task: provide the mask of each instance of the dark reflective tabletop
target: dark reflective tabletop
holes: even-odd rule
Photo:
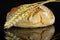
[[[6,16],[7,14],[11,9],[12,8],[16,6],[20,6],[19,5],[27,3],[31,3],[36,2],[41,0],[30,1],[32,0],[29,1],[27,0],[16,1],[12,0],[7,0],[9,1],[5,0],[6,1],[3,0],[1,1],[0,2],[1,6],[0,4],[0,32],[1,38],[0,36],[1,40],[5,35],[4,31],[3,26],[6,20]],[[60,33],[59,35],[60,31],[60,2],[50,2],[52,3],[48,3],[44,5],[46,6],[53,11],[53,12],[55,16],[55,23],[53,24],[55,28],[55,31],[54,36],[58,34],[58,37],[60,37]]]

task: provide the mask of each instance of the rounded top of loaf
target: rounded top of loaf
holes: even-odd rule
[[[9,11],[6,18],[6,21],[7,21],[6,23],[8,23],[9,25],[8,26],[10,26],[11,24],[13,24],[13,26],[16,26],[16,27],[23,27],[23,28],[45,27],[45,26],[52,25],[54,23],[55,19],[53,12],[48,8],[46,6],[43,5],[40,5],[36,3],[33,3],[33,4],[24,4],[24,5],[20,5],[20,6],[12,8],[10,12]],[[9,23],[10,23],[10,24]]]

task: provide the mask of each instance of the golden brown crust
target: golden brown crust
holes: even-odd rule
[[[19,5],[18,7],[15,7],[10,10],[11,11],[7,13],[6,20],[10,19],[10,16],[14,16],[12,15],[19,9]]]
[[[28,7],[27,5],[22,5],[11,9],[11,11],[7,15],[6,19],[8,21],[9,20],[10,21],[10,19],[12,19],[13,17],[16,17],[15,19],[11,20],[11,22],[10,23],[15,23],[14,26],[18,26],[18,27],[27,27],[27,28],[30,28],[30,27],[44,27],[44,26],[47,26],[53,24],[55,20],[55,18],[53,12],[45,6],[43,5],[40,5],[38,4],[36,5],[36,4],[31,4]],[[19,13],[17,12],[17,10],[19,10],[19,12],[22,10],[25,10],[25,12],[22,13]],[[26,10],[24,9],[25,8],[27,7],[28,9]],[[32,9],[30,9],[31,7]],[[16,11],[17,13],[15,13]],[[18,13],[19,15],[17,15]],[[16,22],[17,20],[18,22]],[[29,11],[31,11],[29,12]],[[20,20],[20,19],[22,19]],[[26,7],[25,6],[26,6]],[[17,15],[17,16],[16,15]]]

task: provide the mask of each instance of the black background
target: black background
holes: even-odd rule
[[[42,1],[46,1],[44,0],[0,0],[0,40],[4,39],[4,35],[5,37],[3,26],[6,20],[7,11],[8,13],[11,9],[12,8],[18,6],[22,4],[32,3]],[[54,24],[53,24],[55,27],[55,34],[54,35],[58,34],[59,32],[60,34],[60,3],[58,2],[51,2],[44,5],[46,6],[52,10],[54,14],[56,19]],[[60,37],[60,36],[59,35],[59,37]]]

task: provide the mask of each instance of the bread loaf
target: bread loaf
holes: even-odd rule
[[[6,18],[6,22],[4,26],[6,27],[4,28],[9,28],[13,26],[17,27],[30,28],[43,27],[47,27],[45,26],[52,25],[55,21],[55,17],[52,11],[47,7],[46,6],[35,3],[31,3],[33,4],[27,4],[21,5],[17,7],[12,8],[10,12],[8,12]]]

